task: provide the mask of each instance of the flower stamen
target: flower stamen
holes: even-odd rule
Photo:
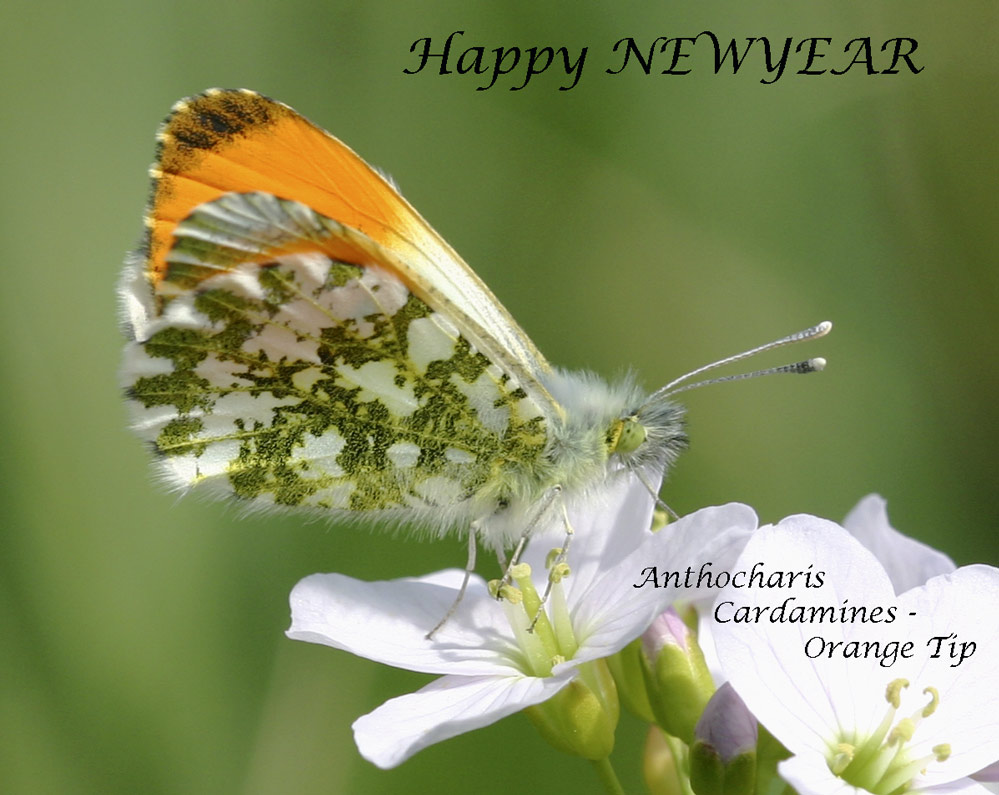
[[[554,666],[573,658],[579,646],[573,630],[569,608],[561,582],[570,572],[566,563],[557,561],[560,550],[553,550],[548,561],[554,565],[549,573],[550,583],[547,604],[540,595],[533,582],[531,565],[522,562],[512,567],[509,572],[512,583],[508,586],[497,580],[490,582],[490,592],[502,599],[509,624],[534,676],[550,676]]]
[[[843,771],[847,768],[854,759],[855,747],[848,743],[840,743],[836,745],[836,752],[829,763],[830,768],[835,775],[840,776]]]
[[[889,707],[877,729],[865,740],[858,742],[851,740],[838,742],[832,748],[828,763],[831,771],[848,783],[878,795],[896,795],[908,789],[914,776],[924,771],[929,762],[944,762],[950,754],[950,744],[941,744],[934,747],[932,754],[915,760],[909,757],[908,749],[920,722],[935,712],[940,700],[938,691],[930,686],[922,692],[930,697],[929,703],[912,714],[895,722],[896,713],[901,704],[901,692],[910,685],[906,679],[896,679],[888,685],[884,695]]]

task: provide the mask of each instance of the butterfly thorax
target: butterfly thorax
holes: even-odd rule
[[[546,417],[543,425],[547,440],[543,452],[528,459],[507,461],[504,471],[494,482],[502,492],[478,521],[485,531],[482,536],[495,541],[502,539],[500,546],[512,543],[528,528],[538,531],[559,525],[559,512],[550,509],[556,492],[561,492],[561,499],[573,502],[599,492],[608,481],[631,470],[647,472],[649,481],[657,481],[687,443],[683,427],[683,407],[670,401],[659,399],[650,402],[646,394],[629,375],[614,382],[608,382],[589,372],[554,370],[542,375],[542,384],[556,402],[558,411]]]

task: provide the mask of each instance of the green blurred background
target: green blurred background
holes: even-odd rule
[[[824,375],[719,386],[687,395],[692,443],[667,486],[667,499],[680,513],[727,500],[748,501],[766,521],[802,511],[839,519],[868,491],[886,495],[895,526],[966,561],[997,562],[997,182],[997,4],[905,2],[503,3],[429,2],[32,2],[8,0],[0,11],[0,239],[4,248],[0,409],[0,791],[20,793],[335,793],[595,791],[588,764],[544,747],[523,715],[429,749],[395,771],[381,772],[358,757],[349,730],[353,718],[429,679],[286,639],[288,591],[300,577],[322,570],[383,579],[462,563],[461,542],[426,544],[281,516],[242,516],[235,507],[167,495],[151,481],[145,450],[128,432],[115,378],[120,349],[114,288],[123,255],[137,241],[156,126],[175,100],[214,85],[251,87],[292,105],[394,175],[408,197],[474,267],[553,362],[613,374],[630,365],[653,387],[715,358],[827,318],[837,323],[833,335],[797,353],[829,358]],[[688,77],[603,74],[618,38],[694,35],[707,28],[722,38],[831,36],[830,54],[856,36],[884,39],[915,37],[920,75],[796,76],[791,70],[772,86],[753,57],[739,76],[713,74],[706,45],[697,46]],[[538,76],[524,92],[510,92],[511,77],[485,92],[476,76],[403,75],[414,39],[466,30],[461,46],[590,46],[584,74],[571,92],[556,75]],[[625,717],[614,758],[627,788],[637,791],[643,728]]]

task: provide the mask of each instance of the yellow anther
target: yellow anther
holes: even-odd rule
[[[838,776],[848,767],[854,756],[855,749],[853,745],[846,743],[839,743],[836,747],[836,752],[829,764],[831,771]]]
[[[653,513],[651,528],[652,532],[656,532],[664,527],[668,524],[670,519],[668,514],[664,509],[656,508]]]
[[[891,731],[886,740],[886,744],[902,744],[911,740],[916,727],[914,721],[910,718],[903,718]]]
[[[929,704],[922,710],[922,716],[927,717],[933,714],[939,704],[940,698],[938,690],[933,687],[928,687],[923,690],[924,694],[930,695],[931,699]]]
[[[887,685],[885,696],[886,700],[897,710],[900,705],[900,701],[901,691],[909,686],[909,681],[903,678],[899,678],[894,680]]]
[[[501,581],[494,581],[492,582],[500,583],[496,591],[495,598],[505,600],[514,605],[520,604],[523,600],[523,594],[521,590],[509,584],[502,584]]]

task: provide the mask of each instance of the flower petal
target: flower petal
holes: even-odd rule
[[[925,704],[924,687],[935,687],[939,692],[939,703],[935,711],[921,722],[911,743],[911,754],[916,757],[930,754],[933,746],[942,743],[950,744],[951,754],[945,763],[929,764],[925,774],[915,780],[916,785],[933,785],[971,775],[999,760],[999,676],[995,663],[999,650],[999,615],[994,608],[999,602],[999,568],[975,564],[932,579],[923,587],[910,590],[899,598],[899,612],[912,627],[912,638],[918,641],[916,655],[908,667],[899,672],[911,680],[910,699]],[[974,653],[960,661],[961,648],[965,643],[974,643]],[[969,644],[963,648],[966,653],[973,649]]]
[[[884,636],[886,624],[773,622],[771,609],[787,602],[787,610],[797,607],[885,606],[895,603],[894,591],[883,568],[868,550],[836,524],[810,516],[791,516],[776,526],[763,527],[753,535],[733,571],[751,571],[756,563],[767,578],[774,572],[813,572],[823,571],[823,586],[808,588],[804,576],[796,579],[793,586],[763,587],[726,587],[717,598],[713,636],[725,674],[758,720],[793,753],[826,753],[828,739],[837,737],[841,726],[854,727],[862,734],[873,730],[884,711],[884,685],[896,675],[886,668],[887,680],[862,675],[869,670],[864,661],[846,660],[841,657],[809,659],[804,652],[806,642],[817,635],[834,642],[859,634]],[[767,610],[758,621],[735,622],[736,608],[748,608],[750,619],[758,608]]]
[[[734,503],[725,506],[703,509],[680,519],[648,537],[644,543],[607,572],[602,572],[585,591],[577,589],[570,592],[569,599],[575,632],[581,646],[574,660],[584,661],[614,654],[644,631],[655,617],[676,600],[693,596],[695,589],[670,586],[658,588],[649,583],[637,588],[647,577],[643,573],[651,566],[656,566],[662,579],[667,571],[685,573],[688,566],[696,573],[704,563],[710,563],[715,574],[724,569],[736,558],[757,524],[756,514],[747,506]]]
[[[636,549],[652,535],[650,531],[654,502],[649,492],[632,473],[620,471],[612,474],[604,484],[583,494],[569,498],[566,509],[573,531],[568,560],[572,574],[564,583],[568,600],[572,601],[572,592],[586,590],[595,578]],[[561,547],[565,540],[565,530],[560,511],[552,511],[559,519],[546,531],[533,536],[521,560],[529,564],[543,582],[545,575],[544,560],[553,547]]]
[[[932,793],[932,795],[994,795],[988,786],[969,778],[962,778],[957,780],[935,785],[930,789],[919,790],[915,788],[909,792],[919,792]]]
[[[454,602],[463,574],[461,570],[449,570],[419,578],[377,582],[365,582],[338,574],[318,574],[307,577],[297,584],[291,593],[292,625],[287,634],[289,638],[327,645],[396,667],[428,673],[458,673],[470,675],[509,675],[518,671],[518,662],[521,656],[502,611],[490,596],[481,578],[473,577],[457,613],[428,641],[425,636],[440,620]]]
[[[766,572],[823,571],[822,587],[807,587],[802,577],[794,588],[726,588],[716,606],[715,642],[730,681],[762,724],[793,753],[813,761],[825,759],[830,744],[846,736],[869,736],[886,712],[885,687],[898,678],[912,683],[900,693],[899,717],[920,712],[929,702],[928,687],[940,693],[935,709],[920,721],[906,750],[914,758],[933,757],[932,747],[947,743],[952,750],[945,763],[930,762],[912,784],[919,790],[968,776],[999,758],[999,689],[993,662],[999,650],[999,617],[992,608],[999,600],[999,568],[973,565],[936,578],[895,598],[890,578],[872,554],[841,528],[815,517],[799,516],[757,531],[735,569],[749,569],[758,560]],[[804,607],[832,608],[833,619],[793,623],[773,621],[774,611],[788,596],[787,610]],[[886,652],[888,643],[912,643],[907,655],[858,657],[859,650],[873,640]],[[866,610],[868,621],[844,619],[839,608]],[[737,607],[749,607],[751,621],[740,623],[731,620]],[[816,642],[846,642],[832,653],[822,653]],[[852,640],[862,644],[849,653]],[[768,611],[753,618],[757,608]]]
[[[353,725],[355,741],[362,756],[381,768],[395,767],[430,745],[487,725],[525,708],[542,702],[553,696],[571,680],[572,674],[559,677],[540,678],[521,676],[444,676],[414,693],[389,700],[372,712],[359,718]]]
[[[790,784],[799,795],[871,795],[868,791],[849,784],[832,773],[823,757],[812,754],[796,756],[779,763],[778,770],[782,778]]]
[[[685,571],[688,566],[698,572],[702,563],[710,563],[708,571],[716,576],[723,571],[729,570],[738,558],[758,524],[757,514],[750,506],[739,503],[729,503],[724,505],[704,508],[683,517],[659,532],[647,547],[649,556],[664,569]],[[707,587],[700,587],[695,580],[691,586],[678,589],[676,598],[690,602],[714,601],[718,591]]]
[[[954,571],[956,567],[953,561],[943,553],[894,529],[888,521],[885,499],[875,493],[863,498],[849,513],[843,523],[844,528],[848,531],[876,556],[885,568],[898,594],[924,583],[933,576]]]

